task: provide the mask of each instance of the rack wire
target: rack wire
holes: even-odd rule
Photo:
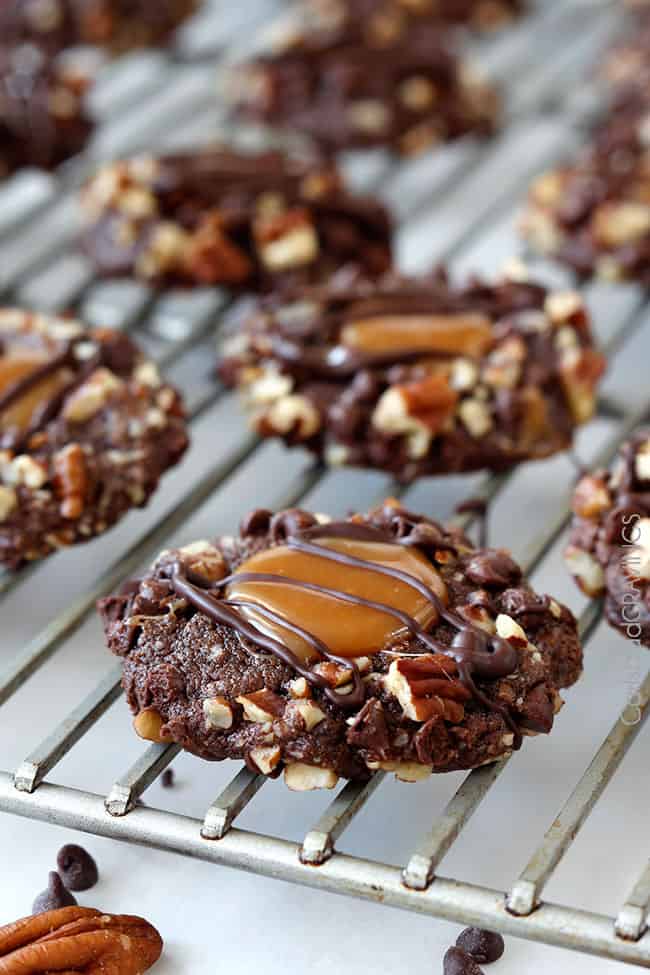
[[[471,771],[401,868],[337,852],[337,841],[384,781],[380,772],[367,783],[346,783],[298,843],[237,828],[236,821],[265,783],[265,778],[242,767],[199,819],[144,806],[140,798],[180,751],[177,745],[152,745],[101,794],[55,784],[47,777],[120,697],[119,668],[113,666],[79,704],[11,771],[0,771],[0,810],[19,815],[453,921],[477,925],[650,968],[650,861],[614,918],[542,900],[544,889],[647,719],[650,708],[650,671],[642,680],[506,896],[500,891],[440,877],[439,866],[510,760]],[[213,53],[194,60],[189,51],[177,57],[135,56],[112,68],[98,87],[94,105],[105,121],[86,158],[74,161],[53,178],[22,173],[0,191],[0,256],[2,301],[37,305],[47,310],[74,307],[87,318],[129,329],[186,392],[193,422],[212,417],[228,397],[212,380],[197,381],[196,363],[214,355],[214,334],[242,305],[217,292],[156,296],[140,285],[107,285],[94,282],[89,266],[73,251],[76,224],[75,190],[96,159],[155,146],[163,148],[189,141],[208,130],[216,135],[225,127],[214,92],[224,60]],[[443,258],[461,267],[494,241],[494,230],[507,221],[531,173],[573,148],[599,102],[598,89],[588,84],[585,98],[567,97],[621,24],[620,14],[606,3],[592,3],[585,23],[583,1],[537,4],[529,18],[498,37],[474,46],[490,72],[506,81],[508,127],[489,145],[469,139],[399,166],[380,153],[344,163],[353,184],[381,192],[399,216],[398,246],[403,264],[416,270]],[[210,498],[218,497],[241,466],[263,448],[243,427],[189,490],[63,611],[55,615],[0,672],[0,706],[7,703],[81,627],[93,612],[95,601],[133,573]],[[625,288],[610,294],[608,352],[612,356],[650,319],[639,289]],[[244,55],[247,46],[236,40],[276,14],[278,3],[260,2],[225,19],[222,5],[212,28],[204,25],[201,36],[219,36],[232,59]],[[647,409],[632,411],[603,400],[600,413],[615,424],[595,463],[609,465],[621,439],[646,418]],[[540,565],[568,524],[569,486],[563,504],[542,533],[529,542],[522,563],[526,573]],[[307,463],[283,485],[275,506],[296,504],[327,475]],[[587,644],[601,620],[601,607],[592,601],[578,620],[583,641]],[[18,574],[0,576],[0,600],[5,600],[37,570],[34,566]],[[509,482],[508,476],[485,478],[480,491],[486,499],[495,498]],[[252,129],[228,134],[254,145],[264,135]],[[556,51],[558,36],[578,37],[566,50]],[[362,503],[373,501],[374,481],[369,483]],[[468,528],[473,515],[461,519]]]

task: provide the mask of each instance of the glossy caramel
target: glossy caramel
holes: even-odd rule
[[[394,616],[363,604],[363,599],[381,603],[407,614],[424,628],[437,621],[437,612],[432,601],[406,582],[365,567],[345,565],[322,556],[279,546],[254,555],[238,567],[236,577],[224,593],[228,600],[252,600],[320,639],[332,654],[347,658],[358,657],[378,652],[407,632],[403,623]],[[428,586],[446,604],[446,588],[435,568],[423,554],[416,549],[389,543],[340,538],[325,538],[318,541],[322,547],[410,574]],[[305,663],[315,660],[320,656],[306,639],[283,626],[265,619],[252,607],[238,606],[238,611],[264,633],[280,641]],[[333,595],[308,590],[295,585],[263,581],[243,581],[237,577],[245,573],[262,573],[291,578],[351,595],[362,602],[345,602]]]
[[[350,322],[343,327],[341,334],[341,345],[366,352],[385,352],[411,350],[444,354],[464,355],[477,358],[483,356],[490,347],[493,337],[491,324],[488,318],[479,314],[458,314],[444,315],[386,315]]]
[[[0,430],[17,429],[22,432],[28,427],[35,411],[61,388],[65,381],[65,371],[61,369],[47,376],[25,391],[12,403],[0,412]],[[45,364],[47,358],[29,350],[21,349],[19,354],[6,353],[0,357],[0,395],[6,393],[12,386],[26,378]]]

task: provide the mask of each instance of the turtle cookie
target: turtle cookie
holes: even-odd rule
[[[154,364],[146,360],[126,335],[106,329],[87,329],[77,322],[13,309],[0,310],[0,562],[13,569],[75,543],[87,541],[109,528],[131,508],[144,506],[166,470],[180,460],[188,443],[182,404],[176,391],[162,381]]]
[[[650,429],[642,429],[633,435],[621,448],[616,463],[611,471],[600,470],[583,476],[576,486],[572,504],[574,515],[568,546],[565,551],[565,563],[583,592],[592,597],[605,597],[605,614],[608,622],[636,643],[650,647]]]
[[[471,134],[481,137],[492,135],[500,120],[500,99],[497,90],[460,57],[448,32],[437,23],[415,18],[395,25],[382,8],[375,17],[348,16],[331,25],[295,33],[276,50],[261,55],[233,72],[228,93],[237,114],[308,135],[325,152],[383,147],[405,156],[413,156],[432,147]]]
[[[547,171],[533,182],[521,221],[522,234],[533,248],[568,265],[579,278],[597,277],[610,281],[635,280],[646,287],[650,285],[650,158],[648,147],[650,102],[647,83],[644,90],[625,88],[618,93],[610,118],[594,133],[591,143],[576,160]]]
[[[333,788],[339,777],[364,780],[376,769],[395,771],[399,778],[413,782],[434,772],[468,769],[505,757],[520,746],[525,735],[549,732],[561,703],[558,690],[571,684],[580,676],[582,654],[574,616],[551,597],[537,595],[523,579],[521,570],[505,550],[473,548],[463,535],[387,500],[380,508],[336,522],[295,508],[274,514],[260,509],[246,518],[237,535],[164,552],[144,577],[99,603],[109,648],[123,660],[123,685],[138,734],[147,740],[176,743],[206,760],[243,759],[252,770],[269,776],[283,773],[290,789]]]
[[[245,155],[220,147],[189,154],[158,158],[148,157],[110,164],[99,171],[82,193],[87,219],[84,249],[101,275],[134,276],[151,283],[202,286],[221,285],[233,290],[264,291],[293,283],[321,280],[352,259],[374,277],[390,266],[390,222],[386,209],[374,198],[349,194],[337,169],[329,164],[292,158],[278,152]]]
[[[424,475],[488,469],[503,470],[519,462],[545,457],[570,446],[575,428],[590,418],[595,407],[595,389],[605,361],[593,346],[587,313],[577,292],[551,292],[528,280],[505,279],[493,285],[475,278],[465,285],[453,285],[442,272],[414,279],[391,273],[375,283],[345,270],[327,284],[264,299],[226,343],[220,368],[223,379],[242,390],[255,429],[264,436],[282,437],[288,445],[303,445],[331,465],[352,465],[386,470],[406,481]]]

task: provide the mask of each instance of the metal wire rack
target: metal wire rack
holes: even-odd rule
[[[120,697],[119,668],[114,668],[12,771],[0,771],[0,810],[306,885],[590,953],[650,968],[650,937],[646,924],[650,902],[650,861],[614,919],[542,900],[543,890],[642,727],[650,711],[650,671],[631,698],[635,721],[625,708],[508,893],[439,877],[438,866],[507,765],[506,761],[471,772],[401,868],[336,852],[337,840],[382,783],[382,772],[365,784],[345,784],[299,843],[236,828],[237,819],[266,781],[242,767],[200,820],[144,806],[141,796],[179,752],[176,745],[152,745],[101,795],[55,784],[46,778]],[[216,291],[156,296],[137,284],[99,285],[73,247],[76,230],[75,189],[94,160],[155,145],[161,149],[221,130],[224,121],[215,102],[215,69],[224,62],[213,54],[202,59],[148,55],[130,57],[107,72],[95,95],[95,107],[105,122],[87,156],[65,167],[54,178],[22,173],[0,191],[1,300],[52,309],[76,307],[86,318],[129,329],[185,390],[194,422],[211,418],[228,396],[195,366],[213,357],[215,329],[241,306]],[[585,98],[567,97],[622,22],[618,11],[606,4],[591,4],[586,23],[583,2],[539,2],[528,19],[497,38],[475,44],[477,56],[506,86],[508,125],[497,141],[482,145],[470,139],[400,166],[380,154],[345,162],[352,183],[379,191],[394,206],[400,222],[398,244],[402,263],[415,270],[442,258],[461,268],[483,249],[499,250],[499,229],[508,222],[531,173],[574,147],[599,98],[592,84]],[[0,705],[4,705],[91,616],[95,602],[148,559],[210,498],[217,497],[242,464],[263,448],[240,426],[192,487],[61,613],[54,616],[0,672]],[[608,351],[612,354],[649,320],[640,290],[624,288],[610,291]],[[278,5],[268,0],[223,17],[199,31],[198,40],[218,36],[236,58],[245,48],[234,41],[275,14]],[[616,423],[596,462],[610,463],[622,438],[645,418],[646,409],[631,412],[603,400],[601,414]],[[565,503],[538,537],[530,541],[522,562],[527,573],[539,565],[564,530],[568,517],[568,485]],[[305,464],[275,493],[274,506],[297,503],[326,475]],[[581,637],[588,643],[600,620],[600,606],[591,602],[580,617]],[[6,601],[37,567],[0,578],[0,599]],[[509,477],[491,477],[480,488],[486,498],[497,497]],[[349,499],[358,507],[375,500],[370,480],[364,497]],[[558,36],[575,36],[569,50],[557,49]],[[263,137],[252,129],[234,135],[249,142]]]

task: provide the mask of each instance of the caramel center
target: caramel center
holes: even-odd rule
[[[406,614],[424,629],[435,622],[438,615],[432,600],[405,581],[373,570],[372,564],[365,567],[343,564],[319,554],[279,546],[254,555],[238,567],[237,575],[226,589],[226,599],[238,601],[238,611],[266,635],[276,638],[305,663],[318,659],[319,653],[309,640],[278,622],[268,619],[250,603],[256,603],[321,641],[331,654],[349,658],[376,653],[408,632],[404,622],[389,612],[391,608]],[[389,569],[407,573],[431,589],[442,602],[446,602],[446,587],[436,570],[421,552],[395,544],[334,538],[318,540],[321,547]],[[261,573],[296,581],[272,581],[244,580],[238,577],[251,573]],[[304,588],[301,583],[337,591],[333,593]],[[387,610],[368,605],[368,601],[382,604]],[[344,601],[343,594],[352,597],[352,601]]]
[[[364,319],[346,324],[341,331],[341,345],[367,352],[385,352],[411,350],[480,357],[486,353],[492,341],[492,328],[489,318],[479,314],[452,314],[448,315],[390,315]]]
[[[0,430],[5,431],[16,428],[21,432],[27,429],[36,410],[63,387],[65,380],[65,370],[58,370],[21,392],[17,399],[0,412]],[[21,350],[21,355],[4,354],[0,359],[0,396],[6,393],[16,384],[27,378],[45,364],[47,360],[43,356]]]

